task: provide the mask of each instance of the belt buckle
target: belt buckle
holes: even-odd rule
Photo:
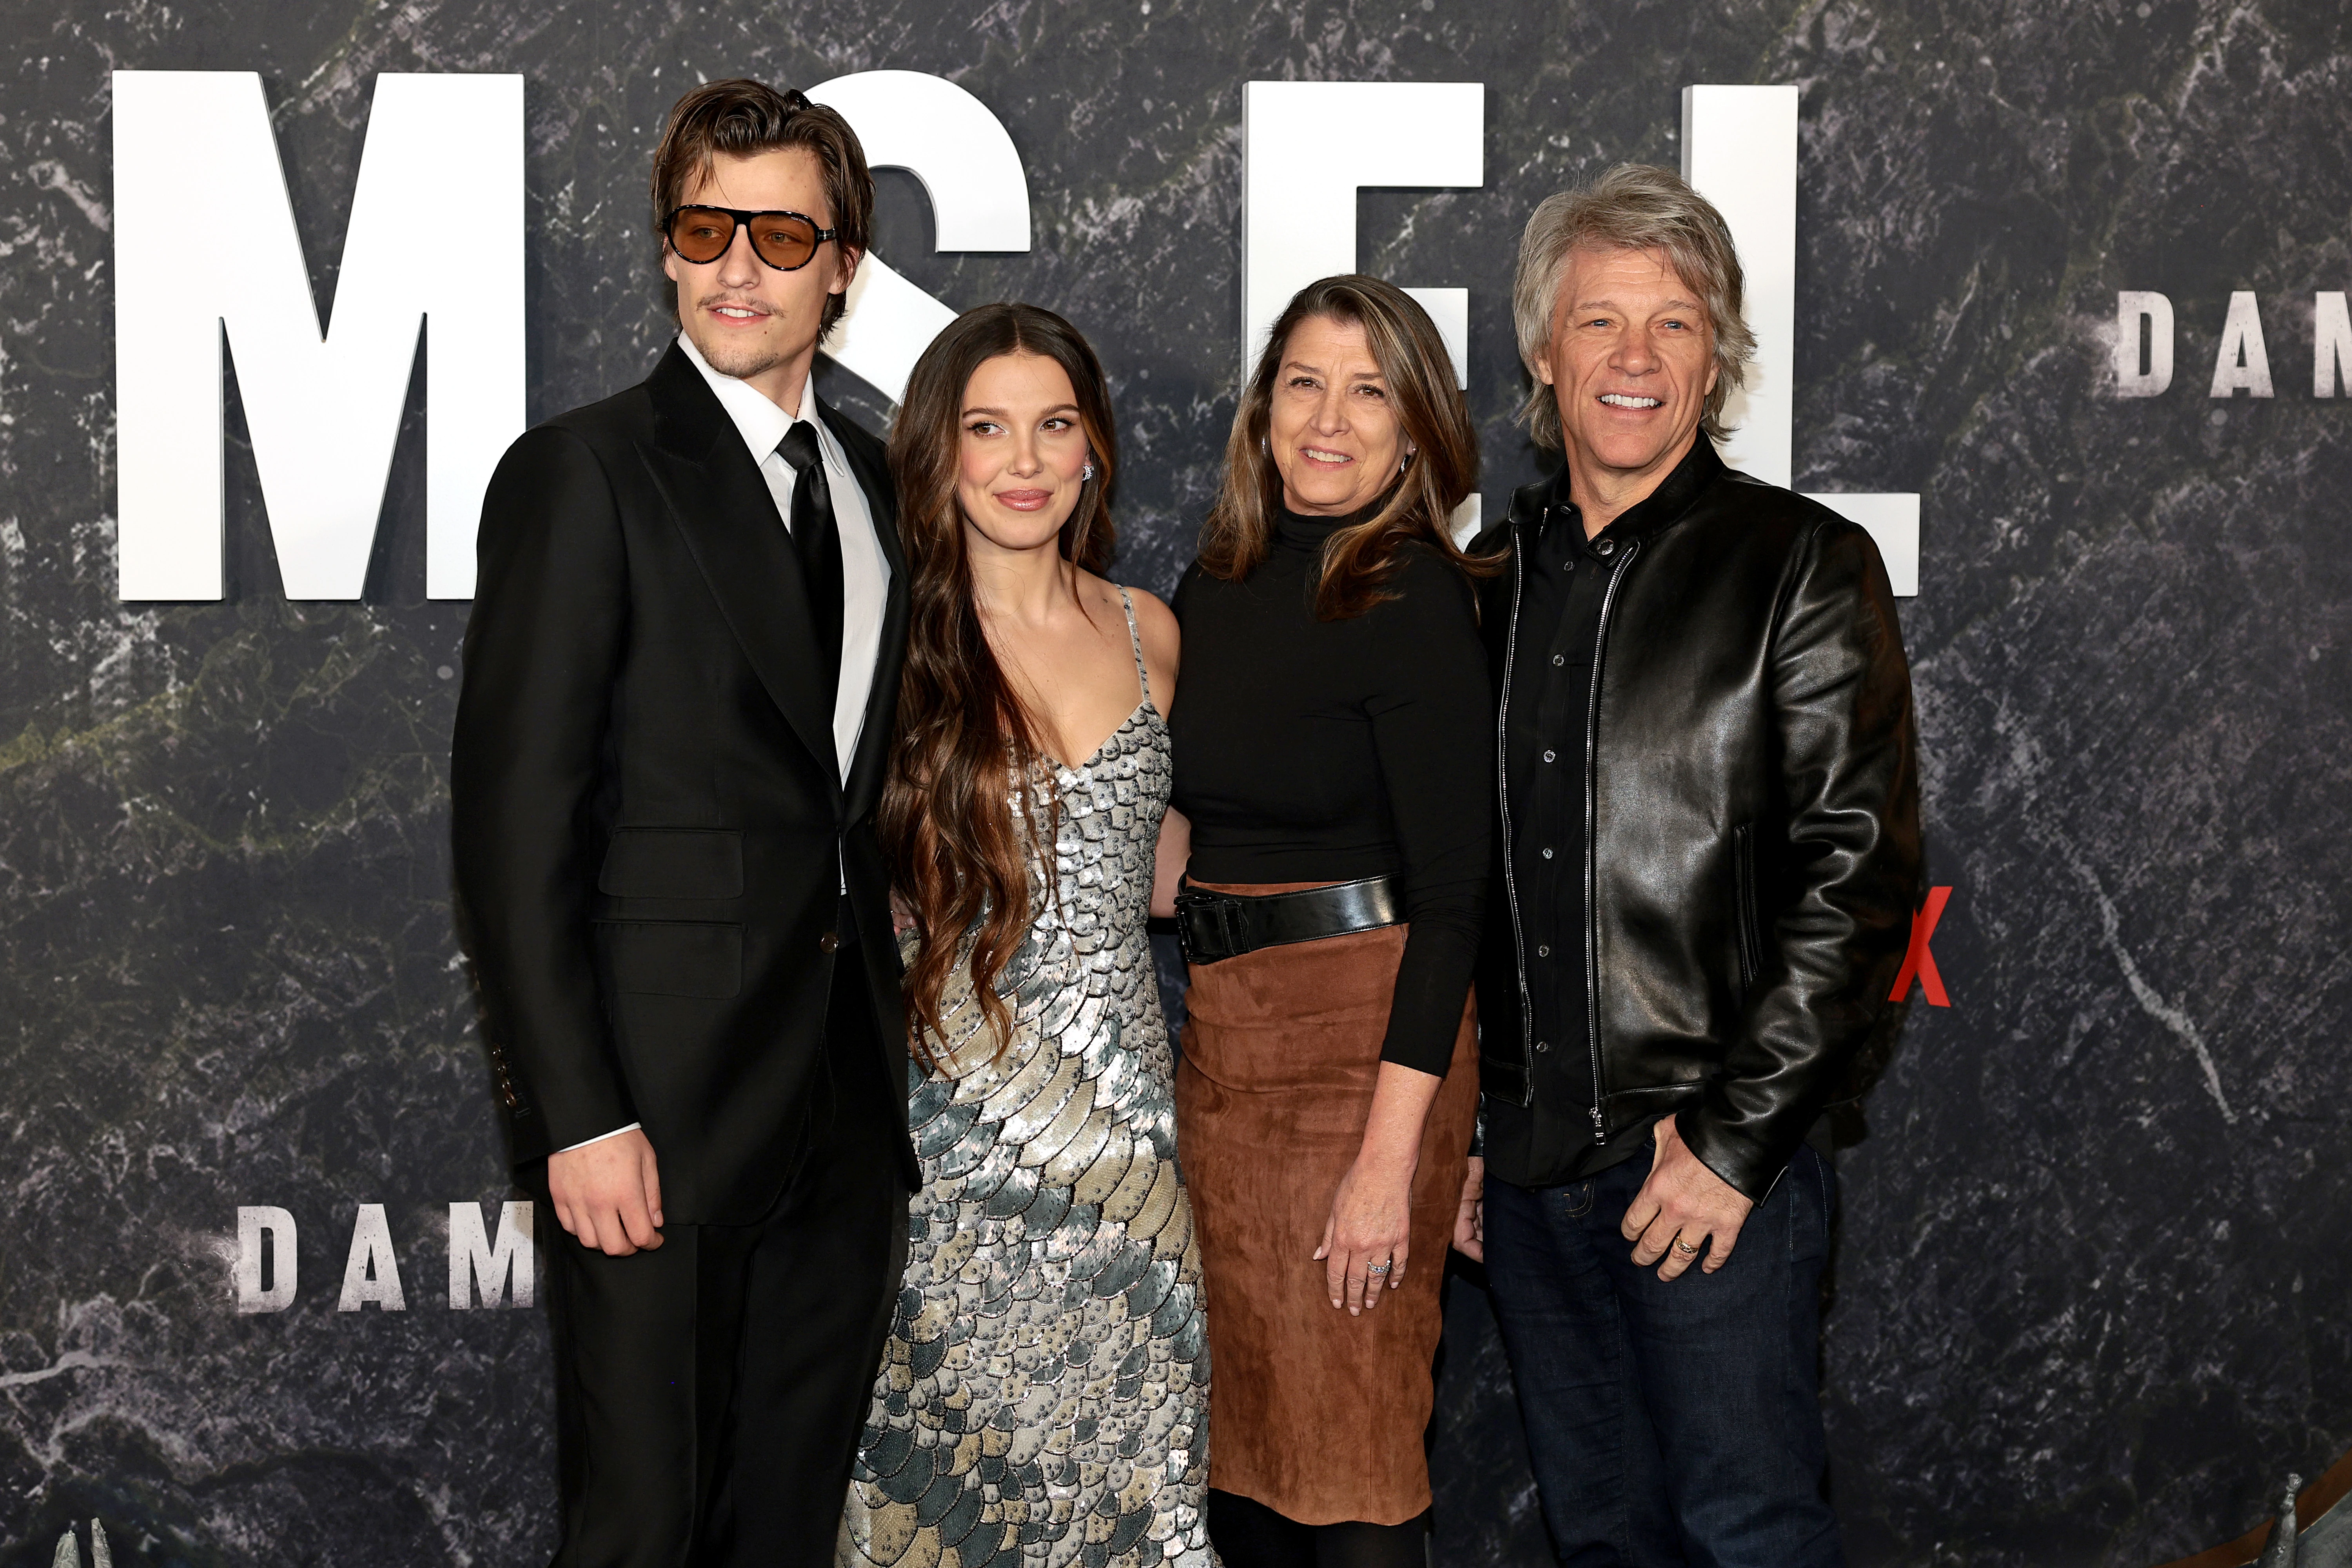
[[[1237,955],[1237,900],[1190,888],[1178,892],[1176,925],[1180,949],[1188,963],[1209,964]]]

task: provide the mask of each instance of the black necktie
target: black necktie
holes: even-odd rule
[[[805,420],[794,423],[779,443],[778,453],[796,472],[790,522],[793,542],[803,571],[820,669],[814,672],[830,711],[837,690],[842,653],[845,592],[843,561],[839,532],[814,426]]]

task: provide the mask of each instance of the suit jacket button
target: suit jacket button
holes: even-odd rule
[[[837,952],[840,945],[839,939],[835,932],[829,931],[821,935],[818,943],[821,952],[830,955]]]

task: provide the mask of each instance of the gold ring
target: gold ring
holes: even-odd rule
[[[1698,1247],[1683,1240],[1678,1236],[1673,1242],[1674,1249],[1686,1256],[1696,1257],[1699,1251]]]

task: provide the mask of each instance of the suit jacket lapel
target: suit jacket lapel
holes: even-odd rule
[[[832,714],[807,674],[817,661],[803,572],[772,498],[731,421],[682,351],[672,345],[646,383],[656,413],[656,440],[640,450],[723,615],[761,683],[830,780],[839,777]]]
[[[817,412],[835,434],[863,491],[876,534],[889,571],[882,627],[865,715],[846,785],[846,810],[853,820],[872,810],[877,804],[887,765],[910,603],[908,565],[898,527],[894,488],[887,469],[870,457],[871,436],[848,426],[845,417],[818,400]]]

